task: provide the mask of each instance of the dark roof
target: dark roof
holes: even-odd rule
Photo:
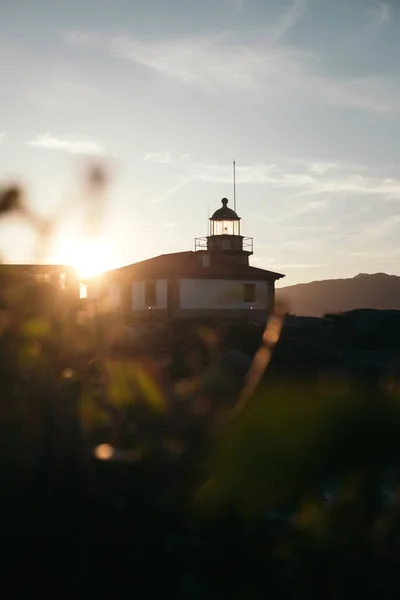
[[[110,280],[129,281],[142,281],[148,279],[175,278],[199,278],[232,279],[275,280],[284,277],[284,275],[274,272],[247,265],[241,265],[214,255],[210,254],[210,263],[208,267],[203,265],[202,257],[207,253],[203,251],[187,251],[177,253],[165,254],[106,272],[105,276]],[[89,279],[95,280],[103,276],[97,276]]]
[[[222,204],[222,208],[215,211],[210,220],[217,221],[235,221],[240,220],[240,218],[235,211],[227,207],[228,199],[224,198],[221,200]]]

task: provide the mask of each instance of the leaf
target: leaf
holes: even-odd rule
[[[26,337],[35,338],[42,338],[49,337],[51,333],[51,325],[49,321],[45,319],[35,318],[34,319],[30,319],[23,324],[22,328],[22,332]]]
[[[84,430],[89,431],[98,427],[106,425],[109,423],[109,418],[105,410],[99,407],[93,397],[93,395],[88,389],[84,389],[80,397],[79,410],[81,423]]]
[[[164,412],[166,406],[164,394],[157,384],[145,370],[138,368],[135,374],[135,379],[141,390],[147,402],[158,412]]]
[[[18,356],[18,365],[22,372],[26,373],[36,371],[36,376],[38,373],[37,369],[43,364],[43,358],[41,346],[39,342],[33,342],[23,346],[19,349]]]
[[[15,186],[11,186],[0,192],[0,214],[4,214],[21,209],[21,191],[19,187]]]
[[[115,361],[109,361],[107,364],[107,370],[109,374],[108,396],[113,404],[120,407],[127,406],[132,403],[133,395],[133,391],[132,378],[123,363],[119,363]]]

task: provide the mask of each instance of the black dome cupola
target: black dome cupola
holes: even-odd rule
[[[210,235],[240,235],[240,218],[235,211],[228,207],[228,198],[223,198],[221,202],[222,203],[222,207],[215,211],[210,220]]]
[[[196,249],[205,249],[211,255],[216,254],[223,255],[225,259],[233,260],[241,264],[248,264],[249,257],[253,252],[253,242],[251,238],[244,238],[241,234],[241,219],[235,211],[228,207],[228,198],[223,198],[221,202],[222,206],[213,213],[209,220],[209,234],[205,240],[203,245],[203,238],[197,238],[196,243]]]

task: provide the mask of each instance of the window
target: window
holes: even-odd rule
[[[238,220],[231,221],[231,220],[227,221],[211,220],[211,235],[240,235],[240,221]]]
[[[83,283],[80,283],[79,286],[79,295],[80,299],[86,299],[87,297],[87,285]]]
[[[201,255],[202,262],[202,266],[206,268],[210,267],[210,255],[206,253],[205,253]]]
[[[146,281],[145,284],[145,306],[148,307],[156,306],[157,304],[157,282],[155,281]]]
[[[112,308],[116,308],[120,306],[121,299],[120,288],[118,284],[112,284],[108,286],[108,294]]]
[[[248,302],[250,303],[255,302],[255,284],[244,284],[244,294],[243,298],[244,302]]]
[[[120,290],[120,301],[121,309],[123,313],[128,314],[132,311],[133,303],[133,289],[132,284],[128,282],[129,283],[122,283]]]

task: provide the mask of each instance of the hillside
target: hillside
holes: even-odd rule
[[[360,308],[370,308],[384,310],[400,310],[400,277],[381,273],[374,274],[359,274],[353,278],[345,279],[324,280],[284,287],[277,289],[276,294],[277,299],[286,302],[289,310],[292,314],[308,316],[322,316],[327,313],[331,312],[335,313],[348,311]]]

